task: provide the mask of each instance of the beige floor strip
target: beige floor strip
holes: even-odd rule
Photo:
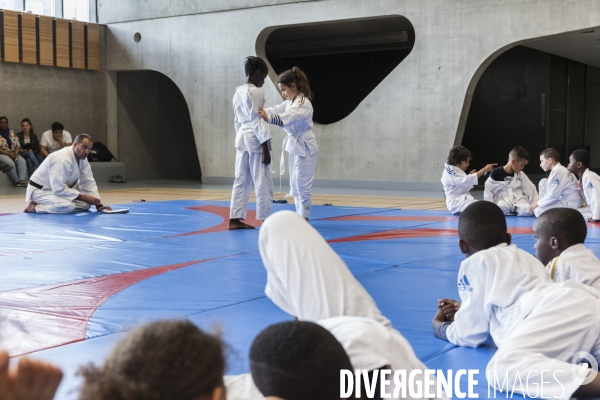
[[[143,199],[147,201],[196,200],[230,201],[232,191],[226,190],[155,188],[134,188],[118,190],[105,190],[101,192],[103,204],[126,204]],[[420,209],[427,210],[447,210],[444,199],[418,198],[410,197],[374,196],[327,194],[313,194],[313,205],[319,205],[330,203],[336,206],[386,208]],[[25,207],[24,194],[20,196],[16,195],[0,196],[0,213],[10,213],[21,212]],[[250,201],[255,201],[253,192]],[[276,199],[284,197],[280,195],[275,195]],[[288,199],[289,203],[293,203],[293,199]]]

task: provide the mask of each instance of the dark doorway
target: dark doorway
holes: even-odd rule
[[[414,28],[408,19],[400,16],[386,16],[365,19],[349,20],[283,27],[275,30],[268,36],[265,46],[266,57],[277,74],[296,66],[306,72],[315,95],[313,102],[315,123],[330,124],[341,120],[350,114],[371,91],[403,60],[408,56],[414,46],[415,36]]]
[[[125,162],[128,178],[133,179],[201,179],[201,169],[188,107],[183,95],[175,83],[165,75],[155,71],[136,71],[132,72],[119,72],[117,78],[118,101],[119,150],[120,160]]]
[[[494,60],[481,77],[474,92],[462,143],[474,153],[473,168],[479,168],[487,163],[495,162],[501,165],[506,163],[511,149],[517,146],[522,146],[530,153],[531,159],[524,171],[529,175],[537,175],[542,176],[543,172],[539,166],[539,152],[548,147],[556,147],[561,155],[561,162],[565,165],[571,150],[585,147],[585,91],[586,65],[578,62],[520,45],[507,51]]]

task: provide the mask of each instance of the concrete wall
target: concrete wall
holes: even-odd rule
[[[338,19],[360,18],[396,14],[407,17],[415,28],[416,42],[412,52],[346,119],[330,125],[316,125],[314,129],[320,148],[316,178],[323,180],[439,182],[441,167],[451,146],[461,141],[470,103],[478,78],[489,63],[504,50],[534,38],[600,26],[600,2],[592,0],[557,0],[508,2],[501,0],[373,0],[332,0],[273,5],[265,7],[218,11],[228,4],[253,6],[268,4],[264,2],[178,1],[164,2],[165,9],[157,9],[159,2],[104,0],[99,16],[101,23],[109,23],[107,34],[107,69],[118,71],[149,69],[158,71],[170,77],[180,88],[188,104],[203,175],[207,177],[232,177],[234,167],[234,137],[231,98],[236,86],[244,82],[243,58],[261,51],[266,35],[275,25],[309,23]],[[265,85],[268,106],[282,101],[275,86],[270,80]],[[276,162],[284,132],[274,127]],[[212,7],[207,14],[197,9],[199,2]],[[114,22],[133,19],[137,15],[151,19],[120,23]],[[143,36],[138,44],[132,38],[137,31]],[[360,78],[356,77],[347,84],[360,84]]]
[[[66,130],[75,135],[84,132],[90,134],[93,139],[106,143],[106,101],[105,90],[106,84],[104,27],[100,35],[101,71],[92,71],[4,62],[0,62],[0,76],[2,99],[2,107],[0,114],[8,116],[10,128],[17,132],[21,131],[20,122],[23,118],[30,118],[38,137],[45,131],[50,129],[53,122],[58,121],[64,125]]]
[[[101,23],[110,23],[169,17],[202,13],[207,13],[232,10],[272,6],[293,3],[300,3],[308,1],[319,1],[317,0],[208,0],[137,0],[133,1],[113,0],[97,0],[98,4],[98,16]]]

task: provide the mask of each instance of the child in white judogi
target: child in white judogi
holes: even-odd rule
[[[589,169],[591,162],[591,154],[586,150],[580,149],[574,151],[570,156],[567,168],[570,172],[580,177],[579,183],[584,199],[586,203],[586,207],[579,208],[578,211],[581,212],[585,219],[591,221],[600,221],[600,176]]]
[[[478,184],[478,178],[485,173],[491,172],[493,168],[496,164],[489,164],[480,170],[473,170],[468,174],[465,173],[473,157],[471,152],[464,146],[457,145],[450,150],[441,180],[446,198],[446,204],[450,212],[454,214],[460,213],[468,206],[477,200],[469,193],[473,186]]]
[[[600,290],[600,261],[591,250],[583,244],[587,235],[587,226],[577,210],[566,208],[556,208],[544,212],[536,221],[533,228],[536,240],[535,247],[537,257],[544,264],[552,280],[556,282],[562,282],[571,279]]]
[[[515,147],[509,154],[509,159],[506,165],[494,169],[485,183],[484,200],[496,203],[506,215],[531,216],[530,205],[538,201],[538,196],[537,190],[535,186],[523,171],[530,158],[529,154],[523,147]]]
[[[262,226],[259,235],[259,248],[262,260],[267,272],[267,282],[265,293],[281,309],[299,320],[316,322],[330,330],[346,349],[355,369],[364,369],[371,370],[389,365],[394,369],[420,369],[427,368],[416,357],[410,345],[399,332],[392,328],[389,320],[382,315],[375,302],[364,288],[354,277],[344,262],[333,250],[319,233],[295,214],[289,211],[281,211],[272,215]]]
[[[339,316],[315,322],[328,330],[341,344],[349,358],[354,370],[371,371],[382,369],[392,370],[392,374],[398,370],[405,370],[407,378],[413,370],[421,371],[422,376],[427,368],[416,356],[408,341],[397,331],[368,318],[347,316]],[[244,374],[236,376],[225,376],[225,382],[228,400],[264,400],[263,396],[255,385],[250,374]],[[392,381],[385,391],[390,394],[394,393],[395,386]],[[429,392],[436,393],[437,385],[430,385]],[[411,398],[406,387],[406,397],[402,397],[402,390],[397,398]],[[424,385],[423,380],[419,378],[417,385]],[[380,392],[376,392],[374,398],[379,398]],[[365,392],[364,387],[362,393],[364,398]],[[442,394],[441,398],[447,398]],[[418,386],[412,389],[417,390]]]
[[[586,395],[593,397],[600,397],[600,375],[592,375],[570,360],[578,352],[587,352],[597,359],[600,355],[600,292],[574,281],[554,284],[538,259],[510,244],[511,240],[503,213],[494,203],[478,202],[465,210],[461,215],[458,228],[460,249],[468,258],[461,263],[458,278],[458,288],[462,303],[456,313],[452,301],[442,300],[433,323],[435,335],[459,346],[478,347],[491,335],[498,349],[485,370],[489,384],[497,388],[507,376],[508,390],[527,395],[526,388],[541,388],[544,397],[566,399]],[[592,383],[582,386],[589,374],[594,379]],[[448,316],[445,311],[449,307],[453,310]]]
[[[265,103],[265,95],[261,88],[268,73],[268,68],[265,62],[258,57],[247,57],[244,64],[247,78],[247,83],[237,88],[233,100],[236,136],[235,144],[236,150],[235,175],[230,210],[229,229],[254,229],[254,227],[241,221],[246,219],[247,210],[251,188],[254,181],[256,195],[256,219],[264,221],[270,214],[273,198],[273,186],[270,147],[271,136],[268,125],[261,119],[258,113]]]
[[[581,207],[582,203],[581,191],[577,180],[573,174],[560,164],[560,155],[556,149],[552,148],[548,148],[540,153],[540,167],[545,171],[551,171],[549,177],[542,179],[539,183],[539,200],[535,203],[531,205],[530,209],[534,212],[537,218],[545,211],[552,208],[565,207],[576,209]]]
[[[312,188],[316,167],[318,148],[315,135],[312,131],[313,123],[313,108],[310,100],[313,96],[306,76],[297,66],[278,75],[278,85],[283,95],[287,100],[280,105],[260,110],[261,117],[269,123],[282,127],[287,135],[283,142],[280,164],[280,176],[285,172],[284,150],[289,153],[290,184],[290,196],[294,198],[297,213],[308,221],[311,213],[312,197]]]

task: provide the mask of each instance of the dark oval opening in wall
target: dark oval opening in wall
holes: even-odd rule
[[[119,147],[119,159],[125,162],[129,179],[188,179],[201,180],[202,174],[189,109],[184,96],[177,85],[167,76],[159,72],[150,70],[118,72],[117,78]]]
[[[397,15],[296,25],[277,28],[267,38],[265,44],[265,55],[277,75],[295,65],[306,73],[315,96],[313,101],[315,122],[325,124],[337,122],[348,116],[373,89],[379,85],[388,74],[408,56],[414,46],[415,34],[413,26],[407,18]]]

